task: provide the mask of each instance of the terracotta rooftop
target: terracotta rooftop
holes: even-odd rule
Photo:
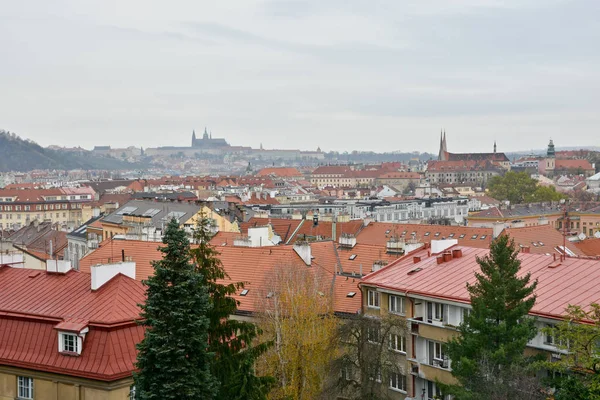
[[[563,235],[550,225],[536,225],[538,226],[505,229],[504,232],[514,239],[515,244],[522,246],[529,247],[528,252],[535,254],[562,254],[562,251],[556,248],[563,245]],[[567,240],[566,247],[576,255],[583,255],[582,251],[573,244]]]
[[[249,227],[265,226],[270,223],[274,232],[281,237],[283,244],[288,243],[288,241],[304,220],[299,220],[276,218],[253,218],[255,217],[249,219],[249,221],[240,224],[240,229],[243,234],[247,234]]]
[[[246,247],[235,247],[230,244],[224,246],[213,241],[211,243],[220,254],[219,256],[225,270],[233,282],[247,282],[245,289],[249,289],[246,295],[241,296],[241,290],[234,296],[240,303],[239,310],[243,313],[251,313],[257,311],[267,286],[271,283],[274,271],[279,267],[287,265],[297,265],[305,267],[322,274],[323,279],[333,280],[333,275],[339,270],[336,249],[337,244],[331,241],[315,242],[310,244],[313,258],[311,264],[308,268],[294,250],[292,245],[250,248]],[[90,266],[100,263],[106,263],[111,258],[113,262],[121,259],[121,251],[125,250],[125,257],[136,262],[136,280],[142,280],[152,275],[154,270],[150,262],[161,259],[162,255],[158,249],[162,243],[126,240],[103,241],[103,245],[79,261],[81,272],[90,272]],[[343,294],[335,304],[335,312],[357,312],[361,306],[360,294],[353,297],[347,297]],[[346,278],[338,276],[335,281],[334,292],[347,290],[347,285],[341,282]]]
[[[408,239],[412,237],[414,232],[416,239],[428,244],[432,240],[438,240],[443,238],[450,239],[457,239],[459,245],[467,245],[473,247],[488,249],[491,242],[493,233],[492,228],[486,228],[459,226],[431,225],[419,224],[402,224],[378,222],[371,222],[357,235],[357,242],[361,244],[367,244],[385,246],[390,238],[396,237]]]
[[[428,257],[427,251],[418,252],[413,255],[421,257],[421,261],[416,263],[409,257],[365,277],[362,284],[427,296],[465,303],[469,302],[469,295],[465,283],[475,284],[475,272],[481,272],[475,258],[485,256],[490,250],[468,247],[455,247],[462,249],[462,256],[438,265],[435,256]],[[519,258],[522,263],[521,276],[530,272],[532,280],[538,280],[538,287],[536,291],[537,300],[531,314],[560,319],[569,303],[579,305],[588,311],[590,304],[600,300],[600,261],[591,259],[571,258],[561,261],[545,255],[520,253]],[[408,274],[418,268],[422,270]]]
[[[75,271],[64,274],[48,274],[42,271],[2,267],[0,271],[0,364],[106,381],[114,381],[131,375],[136,359],[135,345],[143,338],[143,328],[135,323],[140,311],[137,305],[145,300],[144,288],[141,283],[119,274],[95,291],[91,291],[91,275]],[[90,328],[85,338],[81,355],[77,357],[63,355],[58,352],[58,327],[69,331],[84,325]]]
[[[588,256],[600,256],[600,238],[593,238],[580,241],[573,244],[584,254]]]
[[[281,167],[279,168],[275,167],[269,168],[263,168],[255,174],[260,177],[273,175],[279,177],[285,178],[298,177],[303,177],[303,174],[295,168],[291,167]]]
[[[312,220],[306,220],[300,227],[295,236],[289,241],[292,243],[297,240],[303,240],[306,234],[306,238],[315,237],[319,237],[321,240],[332,239],[338,240],[342,233],[357,235],[363,227],[363,220],[354,220],[347,222],[337,222],[335,225],[335,238],[333,238],[333,222],[319,221],[317,226],[315,227]]]

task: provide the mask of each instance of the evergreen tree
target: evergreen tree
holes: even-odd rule
[[[460,385],[446,388],[459,399],[506,399],[510,398],[529,399],[537,398],[540,394],[540,387],[536,379],[526,372],[527,361],[524,355],[526,344],[537,334],[534,319],[527,316],[537,300],[533,294],[538,282],[531,282],[530,274],[519,277],[520,265],[514,243],[507,235],[502,235],[491,243],[489,255],[476,259],[481,269],[481,273],[476,273],[476,284],[467,284],[472,308],[471,313],[465,316],[464,322],[459,328],[459,334],[448,343],[448,354],[451,360],[452,373]]]
[[[143,324],[146,328],[144,340],[137,346],[139,351],[137,365],[139,372],[134,375],[137,394],[140,400],[201,399],[211,399],[215,397],[218,384],[210,371],[210,364],[212,356],[208,350],[208,333],[209,321],[206,315],[211,308],[207,290],[203,283],[203,278],[190,261],[190,245],[186,234],[173,218],[168,225],[163,240],[165,246],[160,248],[164,258],[153,263],[154,275],[144,282],[147,287],[147,299],[145,304],[141,305],[142,310]]]
[[[209,351],[215,355],[211,363],[211,372],[220,382],[216,399],[229,400],[245,399],[254,400],[265,399],[275,381],[272,377],[258,377],[255,373],[255,363],[257,358],[268,349],[271,343],[261,343],[257,345],[253,343],[261,332],[254,323],[229,318],[236,313],[239,302],[232,297],[238,290],[243,290],[244,282],[230,283],[222,283],[230,278],[226,273],[218,256],[220,254],[208,243],[211,237],[209,220],[203,217],[198,222],[194,235],[194,240],[197,246],[191,251],[197,270],[202,276],[203,284],[207,287],[212,308],[206,314],[209,321],[208,337],[209,341]]]

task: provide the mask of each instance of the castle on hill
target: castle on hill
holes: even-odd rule
[[[221,149],[225,150],[227,148],[231,147],[224,138],[218,138],[212,139],[212,133],[209,134],[205,126],[205,128],[203,135],[201,139],[196,138],[195,130],[193,130],[191,144],[191,148],[206,149]]]

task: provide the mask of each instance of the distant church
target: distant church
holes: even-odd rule
[[[505,168],[510,168],[510,161],[504,153],[498,153],[496,143],[494,140],[493,153],[448,153],[445,130],[440,133],[440,145],[438,157],[438,161],[488,161],[499,165]]]
[[[192,136],[192,140],[191,147],[201,149],[224,149],[230,147],[226,140],[222,138],[217,138],[213,139],[212,134],[209,134],[205,126],[204,134],[200,140],[196,138],[195,130],[193,131]]]

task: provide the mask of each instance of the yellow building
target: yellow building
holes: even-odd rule
[[[83,221],[82,209],[83,205],[93,201],[95,192],[90,188],[62,188],[60,189],[6,189],[0,190],[0,229],[18,229],[34,221],[48,221],[72,228],[80,225]]]
[[[402,362],[403,377],[384,377],[382,384],[388,385],[392,397],[400,399],[431,400],[438,398],[445,399],[436,382],[451,384],[455,382],[451,372],[452,362],[447,356],[445,343],[457,333],[457,329],[470,309],[469,298],[465,282],[475,283],[474,270],[478,269],[476,258],[484,256],[490,250],[461,247],[456,246],[456,240],[432,241],[431,248],[422,250],[405,257],[364,278],[360,285],[363,298],[363,313],[378,318],[390,315],[402,319],[408,326],[404,349],[405,358]],[[523,273],[531,272],[532,280],[538,280],[538,301],[530,313],[537,318],[538,335],[529,342],[527,351],[533,353],[546,353],[549,360],[552,354],[561,353],[553,342],[553,338],[540,332],[542,328],[556,324],[563,319],[564,304],[576,304],[579,298],[600,299],[600,285],[571,286],[569,276],[585,275],[588,282],[600,282],[600,261],[575,258],[559,259],[541,254],[520,254]],[[392,386],[405,381],[406,385],[400,390]],[[586,310],[590,304],[580,304]],[[564,279],[560,279],[557,275],[564,274]]]

